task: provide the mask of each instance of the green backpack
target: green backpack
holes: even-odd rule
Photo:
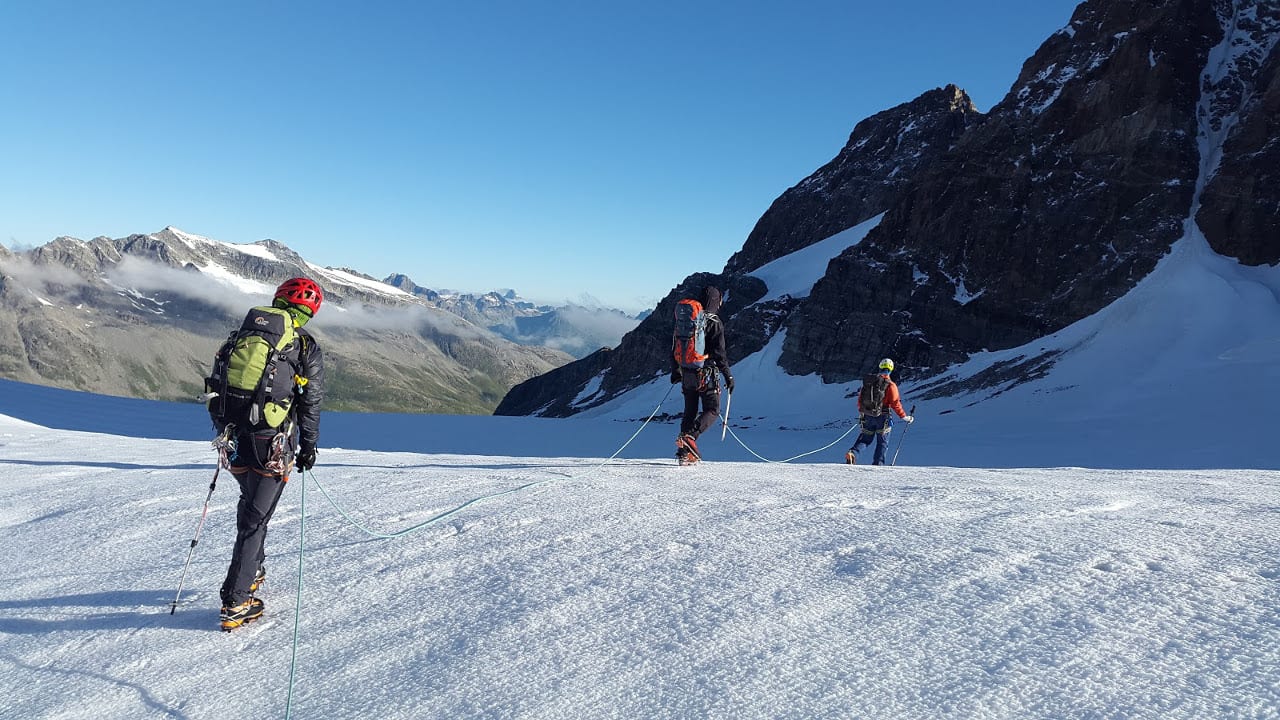
[[[300,354],[300,337],[295,330],[293,318],[287,310],[274,307],[255,307],[248,312],[240,328],[232,333],[216,354],[211,374],[205,380],[208,411],[219,431],[228,424],[235,424],[245,429],[278,428],[289,415]]]

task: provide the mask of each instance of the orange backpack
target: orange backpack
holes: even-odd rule
[[[675,326],[673,344],[673,351],[676,362],[684,369],[699,369],[703,367],[708,357],[705,351],[705,334],[708,314],[704,312],[701,302],[690,299],[682,299],[675,307]]]

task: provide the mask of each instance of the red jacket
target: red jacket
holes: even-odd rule
[[[897,386],[890,378],[889,380],[884,399],[885,405],[891,409],[901,418],[906,418],[906,413],[902,405],[899,391]],[[863,412],[862,411],[860,399],[860,393],[857,401],[859,413]],[[882,373],[881,376],[889,377],[889,373]]]

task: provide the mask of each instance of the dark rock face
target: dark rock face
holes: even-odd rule
[[[437,301],[440,297],[439,293],[433,290],[418,286],[407,276],[403,274],[393,274],[382,280],[387,284],[400,289],[411,294],[418,295],[432,302]]]
[[[939,162],[925,168],[864,242],[833,261],[790,327],[780,364],[791,374],[819,373],[826,381],[850,381],[882,355],[894,356],[908,375],[928,375],[979,350],[1016,346],[1063,327],[1108,305],[1146,275],[1184,229],[1199,172],[1197,108],[1200,76],[1210,50],[1224,35],[1211,1],[1171,2],[1160,0],[1094,1],[1080,5],[1068,27],[1049,38],[1025,65],[1011,92]]]
[[[1280,261],[1280,53],[1274,39],[1280,31],[1280,3],[1259,3],[1255,13],[1242,13],[1232,19],[1230,47],[1237,52],[1231,59],[1235,72],[1229,74],[1220,82],[1221,98],[1210,121],[1210,131],[1229,131],[1217,171],[1206,185],[1196,220],[1215,252],[1237,258],[1246,265],[1274,264]]]
[[[606,369],[616,352],[608,348],[602,348],[588,356],[516,385],[508,392],[493,414],[513,416],[538,414],[549,417],[565,417],[576,412],[573,402],[578,390],[583,387],[595,376]]]
[[[981,115],[965,92],[952,85],[927,92],[912,101],[858,122],[844,147],[834,159],[778,198],[758,221],[741,250],[729,259],[725,273],[749,272],[773,260],[821,240],[885,211],[921,168],[937,160]]]

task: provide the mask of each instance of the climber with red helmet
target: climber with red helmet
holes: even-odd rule
[[[206,396],[223,462],[239,483],[240,495],[236,518],[237,530],[231,561],[221,591],[220,627],[227,632],[261,617],[265,603],[255,595],[267,575],[264,566],[266,529],[293,468],[308,471],[316,463],[320,408],[324,393],[324,367],[322,350],[304,326],[318,311],[324,298],[321,288],[311,279],[300,277],[287,280],[277,288],[271,305],[251,308],[239,329],[232,333],[216,355],[212,373],[206,380]]]

